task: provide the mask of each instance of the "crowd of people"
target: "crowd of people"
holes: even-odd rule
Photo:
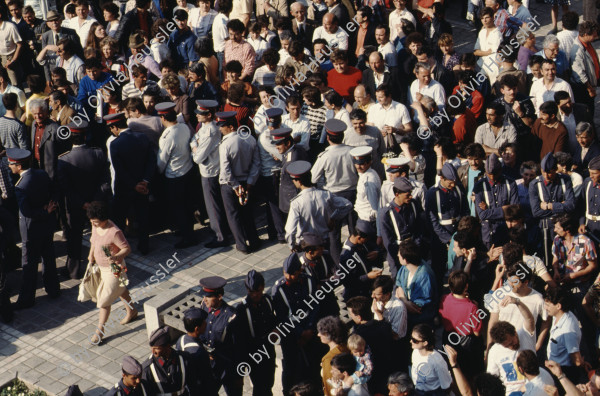
[[[168,229],[177,237],[176,249],[231,246],[246,256],[261,249],[257,219],[265,219],[268,240],[290,247],[281,279],[269,286],[255,269],[246,276],[247,297],[235,308],[226,303],[223,277],[202,278],[203,304],[184,313],[184,336],[165,326],[153,331],[149,341],[153,356],[141,364],[128,355],[122,362],[123,377],[110,394],[145,395],[216,395],[222,386],[229,396],[242,395],[244,375],[249,375],[255,396],[271,395],[275,379],[276,345],[280,345],[284,396],[341,395],[599,395],[600,281],[596,248],[600,240],[600,145],[593,120],[600,73],[600,61],[592,43],[598,39],[599,25],[568,10],[569,0],[545,0],[551,7],[553,29],[536,48],[540,23],[523,0],[462,1],[463,15],[479,30],[472,52],[457,53],[443,1],[323,0],[288,2],[281,0],[179,0],[73,1],[40,14],[16,0],[0,4],[0,228],[0,317],[5,321],[35,304],[38,264],[43,262],[43,285],[50,298],[60,298],[60,276],[79,280],[94,262],[102,272],[95,300],[100,311],[98,329],[90,342],[100,344],[113,302],[120,296],[127,309],[121,324],[137,319],[128,291],[125,258],[134,250],[143,256],[151,252],[150,234]],[[6,274],[22,263],[22,280],[17,303],[11,304]],[[67,246],[66,266],[57,271],[53,237],[60,230]],[[208,223],[214,239],[200,241],[194,226]],[[91,249],[84,259],[83,234],[91,222]],[[333,291],[342,285],[342,307]],[[351,321],[343,322],[340,308],[346,309]],[[559,4],[562,8],[562,31],[558,31]],[[344,225],[350,237],[341,240]]]

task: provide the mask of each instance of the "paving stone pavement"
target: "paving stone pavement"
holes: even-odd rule
[[[101,395],[120,378],[120,360],[127,353],[142,361],[150,354],[143,313],[138,320],[124,326],[117,323],[100,346],[90,346],[89,339],[97,324],[98,311],[92,302],[80,303],[76,301],[78,281],[62,281],[63,295],[57,300],[49,301],[42,287],[38,291],[35,307],[24,311],[18,311],[14,320],[10,325],[0,324],[0,385],[16,376],[52,395],[64,395],[69,385],[76,383],[87,396]],[[127,258],[130,291],[134,292],[144,286],[157,269],[175,254],[180,261],[175,269],[163,280],[140,299],[138,308],[140,312],[144,302],[166,290],[178,287],[190,288],[198,285],[198,279],[204,276],[219,275],[229,279],[226,289],[226,300],[231,301],[241,298],[245,294],[244,283],[246,272],[253,268],[263,272],[268,287],[282,275],[281,264],[289,252],[286,246],[265,242],[261,250],[247,257],[231,248],[209,249],[199,246],[177,251],[172,247],[176,238],[166,233],[151,237],[152,252],[145,258],[134,253]],[[460,52],[471,52],[478,33],[459,17],[460,3],[456,0],[451,0],[446,17],[453,25],[456,48]],[[531,0],[530,9],[533,16],[537,15],[543,26],[537,31],[538,46],[551,28],[549,7]],[[60,269],[64,264],[65,243],[57,232],[56,249],[59,256],[57,264]],[[12,287],[14,302],[20,283],[20,270],[10,274],[9,283]],[[203,242],[211,239],[208,229],[197,225],[197,234]],[[118,316],[118,311],[125,308],[118,302],[113,305],[112,317]],[[278,371],[274,394],[281,395],[280,375]],[[581,13],[582,1],[576,1],[570,8]],[[244,394],[251,394],[251,384],[247,381]]]

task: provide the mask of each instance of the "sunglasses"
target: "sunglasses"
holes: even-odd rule
[[[418,343],[416,344],[423,342],[423,340],[419,340],[412,337],[411,337],[410,341],[413,343]]]

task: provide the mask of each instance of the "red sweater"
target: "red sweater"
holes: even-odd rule
[[[465,109],[465,114],[460,117],[454,122],[453,129],[454,138],[453,139],[453,143],[463,143],[467,145],[474,142],[474,138],[476,130],[478,126],[476,119],[470,109]]]
[[[328,86],[334,90],[350,103],[354,103],[353,92],[355,87],[362,82],[362,72],[358,69],[351,66],[347,66],[345,73],[341,74],[334,69],[331,69],[328,73],[327,77],[328,81]]]

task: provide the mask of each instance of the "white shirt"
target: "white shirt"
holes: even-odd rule
[[[349,37],[345,30],[343,30],[340,26],[334,34],[332,34],[326,31],[323,26],[319,26],[321,27],[316,28],[313,34],[313,42],[317,39],[321,38],[325,39],[328,43],[331,49],[335,49],[336,48],[344,50],[348,50],[348,43]]]
[[[369,109],[367,116],[367,123],[372,124],[381,130],[387,125],[396,128],[400,127],[411,122],[409,113],[405,105],[395,101],[392,101],[390,105],[386,109],[379,103],[373,104]]]
[[[90,32],[91,26],[94,22],[98,22],[95,19],[88,15],[87,17],[80,26],[79,17],[74,17],[67,21],[63,22],[63,26],[75,30],[80,39],[81,46],[85,49],[87,39]]]
[[[542,104],[547,101],[554,101],[554,93],[558,91],[564,91],[568,92],[572,102],[575,103],[573,93],[570,84],[564,80],[558,77],[557,76],[551,85],[548,89],[544,83],[544,78],[535,81],[532,85],[530,91],[530,96],[533,96],[532,101],[534,106],[536,110],[536,113],[539,117],[539,109]]]
[[[412,104],[415,99],[416,93],[420,93],[424,96],[428,96],[432,98],[438,106],[438,110],[440,111],[444,109],[446,100],[445,93],[443,86],[438,82],[432,79],[429,84],[425,87],[420,88],[418,80],[414,80],[410,87],[409,94],[408,103]]]
[[[0,26],[0,55],[6,56],[13,54],[16,50],[17,46],[16,44],[22,41],[17,28],[15,24],[7,21],[3,21]]]
[[[502,36],[496,27],[488,33],[487,29],[482,28],[479,33],[473,50],[481,50],[483,51],[492,50],[492,54],[480,58],[477,63],[482,70],[488,77],[490,80],[490,84],[493,85],[499,72],[498,67],[498,62],[495,61],[497,49],[502,41]]]
[[[216,10],[210,9],[206,15],[200,15],[200,8],[194,7],[189,11],[188,24],[194,34],[198,37],[205,36],[209,34],[208,29],[211,29],[215,19],[218,14]]]
[[[519,371],[516,364],[517,356],[520,351],[529,349],[535,352],[535,335],[529,333],[522,327],[517,332],[519,339],[520,347],[517,351],[507,348],[500,344],[495,344],[489,349],[488,358],[487,372],[499,376],[506,388],[506,395],[508,396],[513,392],[517,392],[525,383],[525,377]]]
[[[579,34],[577,30],[572,31],[563,29],[556,35],[559,41],[559,49],[563,51],[568,56],[570,55],[571,49],[575,40],[577,40]]]
[[[384,320],[390,324],[394,332],[401,338],[405,337],[407,330],[407,312],[406,307],[402,301],[394,296],[383,306],[383,314]],[[382,309],[382,304],[379,302],[377,302],[378,309]]]
[[[505,297],[510,296],[519,299],[529,310],[533,316],[535,323],[537,323],[538,317],[543,321],[547,320],[548,316],[544,306],[544,298],[540,293],[532,289],[531,289],[529,295],[522,297],[517,295],[512,291],[505,293]],[[520,328],[524,326],[525,320],[515,304],[509,304],[504,307],[500,307],[500,301],[493,301],[491,304],[491,312],[495,313],[499,313],[499,321],[505,321],[511,323],[516,328]],[[509,285],[503,286],[503,290],[508,289]]]
[[[224,52],[225,42],[228,37],[228,30],[226,26],[229,20],[229,18],[220,12],[215,18],[213,24],[212,28],[213,44],[215,52]]]
[[[192,154],[194,162],[198,164],[199,166],[201,176],[205,178],[212,177],[218,177],[220,168],[219,146],[222,136],[215,122],[210,122],[202,125],[202,126],[194,136],[190,143],[190,147],[192,150],[196,147],[196,151]]]
[[[397,53],[395,48],[393,44],[389,41],[384,45],[380,45],[378,48],[378,53],[379,51],[382,55],[384,59],[386,66],[391,67],[396,67],[397,65]]]
[[[336,114],[334,110],[327,110],[326,115],[325,113],[326,120],[333,119],[337,119],[343,121],[346,125],[348,130],[352,125],[348,111],[343,107],[337,112]],[[326,143],[326,131],[324,125],[321,134],[320,143]]]
[[[401,19],[406,19],[411,21],[414,26],[418,26],[416,20],[412,13],[405,9],[400,11],[396,8],[389,16],[390,41],[393,41],[397,36],[402,38],[406,35],[400,29],[399,32],[396,28],[396,25],[401,25]]]
[[[83,66],[83,62],[77,55],[73,55],[72,57],[67,60],[63,60],[59,57],[57,65],[65,69],[66,73],[67,80],[72,83],[79,84],[80,80],[84,75]]]
[[[547,394],[544,390],[544,385],[550,385],[555,386],[554,381],[551,375],[544,369],[540,368],[540,372],[538,376],[537,376],[531,380],[526,380],[526,385],[525,383],[526,390],[523,396],[546,396]]]
[[[367,221],[372,221],[376,220],[380,197],[381,189],[381,181],[377,173],[370,167],[365,173],[359,173],[358,179],[356,200],[354,208],[358,215],[359,219]]]
[[[412,365],[410,370],[415,389],[422,391],[431,391],[437,389],[437,388],[448,389],[452,382],[452,378],[446,362],[440,353],[436,351],[426,356],[422,356],[418,350],[413,350],[412,355]]]
[[[253,40],[249,34],[246,40],[247,42],[251,44],[254,50],[256,55],[255,60],[258,63],[262,58],[263,53],[269,48],[269,45],[266,40],[264,40],[260,35],[258,40]]]
[[[575,172],[573,172],[569,175],[570,177],[572,182],[573,190],[575,197],[575,198],[579,198],[581,194],[583,180],[582,176]]]
[[[190,147],[189,143],[190,139],[190,132],[189,127],[185,124],[179,123],[165,129],[159,140],[159,151],[157,157],[157,166],[159,173],[165,173],[166,178],[175,178],[184,176],[193,166]]]
[[[289,114],[282,115],[282,127],[292,128],[292,137],[300,136],[300,142],[296,143],[298,146],[303,148],[307,151],[309,150],[310,128],[310,124],[308,120],[304,115],[300,115],[298,119],[294,121],[291,120]]]

